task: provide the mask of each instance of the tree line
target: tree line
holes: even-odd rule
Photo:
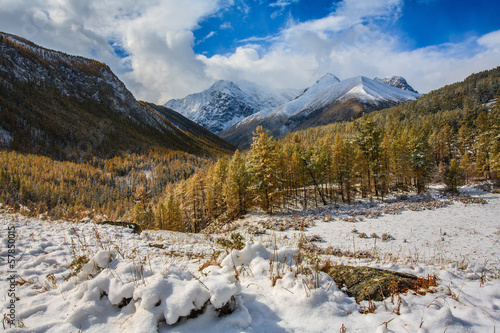
[[[14,151],[0,150],[0,202],[32,216],[44,214],[53,218],[80,219],[84,217],[117,220],[131,220],[135,204],[135,193],[141,188],[146,187],[151,195],[147,204],[155,205],[158,197],[168,185],[183,179],[187,179],[198,170],[204,168],[213,161],[186,153],[157,149],[143,154],[126,154],[107,159],[103,159],[95,157],[87,162],[59,161],[41,155],[25,154]]]

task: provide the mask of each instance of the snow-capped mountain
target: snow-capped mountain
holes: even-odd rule
[[[165,106],[178,112],[195,122],[216,133],[228,128],[244,118],[264,109],[271,109],[287,102],[296,97],[300,91],[292,89],[286,90],[274,90],[262,87],[249,82],[240,83],[237,85],[231,81],[221,80],[216,82],[208,89],[199,93],[192,94],[182,99],[174,99],[167,102]]]
[[[391,77],[387,77],[383,79],[377,77],[373,79],[375,81],[387,84],[394,87],[404,90],[407,90],[412,92],[419,93],[411,87],[403,77],[399,76],[393,76]]]
[[[276,137],[283,135],[291,131],[308,127],[322,125],[337,121],[342,121],[357,117],[364,113],[388,107],[417,99],[420,95],[413,91],[400,89],[388,84],[361,76],[351,78],[341,81],[335,76],[331,74],[326,74],[312,86],[295,99],[273,109],[264,109],[246,118],[227,129],[219,133],[221,137],[234,144],[244,147],[250,144],[253,132],[257,126],[261,125]],[[407,82],[402,78],[388,81],[392,82]]]

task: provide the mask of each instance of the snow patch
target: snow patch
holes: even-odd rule
[[[11,144],[13,140],[13,138],[12,134],[8,131],[0,127],[0,146],[4,146],[9,147]]]

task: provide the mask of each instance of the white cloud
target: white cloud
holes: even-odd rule
[[[468,74],[500,65],[500,30],[477,38],[472,38],[462,43],[441,45],[413,50],[405,49],[402,41],[382,30],[378,23],[394,21],[399,18],[402,0],[344,0],[338,3],[330,15],[320,19],[300,23],[290,18],[286,27],[279,33],[262,38],[248,38],[242,41],[232,54],[208,56],[194,54],[195,39],[193,32],[205,18],[215,15],[222,16],[229,12],[223,9],[232,6],[246,15],[251,9],[245,0],[191,0],[187,1],[169,0],[110,0],[106,1],[94,0],[0,0],[0,30],[21,35],[41,45],[73,54],[96,58],[109,64],[137,98],[162,103],[171,98],[179,98],[206,88],[217,79],[244,80],[263,83],[275,87],[306,87],[328,71],[344,78],[359,75],[373,76],[402,75],[417,89],[424,92],[464,78]],[[292,0],[279,0],[273,3],[276,8],[285,8]],[[113,46],[121,47],[128,56],[124,59],[115,53]],[[232,29],[231,24],[221,24],[221,29]],[[210,33],[204,38],[212,38],[214,34]]]
[[[279,0],[275,2],[269,4],[270,7],[278,7],[283,8],[288,6],[294,3],[298,2],[298,0]]]
[[[497,51],[500,47],[500,30],[499,30],[487,34],[478,39],[478,43],[481,45],[491,49],[496,49]]]
[[[271,19],[274,19],[279,16],[283,15],[284,12],[286,8],[294,3],[296,3],[300,0],[278,0],[278,1],[270,3],[268,6],[278,8],[278,10],[274,11],[271,15]]]
[[[0,0],[0,30],[21,35],[41,45],[73,54],[96,58],[108,63],[138,98],[156,102],[165,101],[172,97],[180,97],[193,90],[205,88],[212,80],[204,75],[204,64],[197,59],[193,51],[194,41],[193,31],[204,18],[217,12],[224,6],[231,5],[232,1],[222,2],[215,0],[192,0],[188,1],[166,0],[149,0],[140,2],[132,0],[111,0],[107,1],[93,0],[22,0],[16,1]],[[121,59],[114,51],[112,44],[121,46],[128,55],[128,59]]]
[[[224,23],[220,25],[220,29],[233,29],[233,28],[230,22],[224,22]]]

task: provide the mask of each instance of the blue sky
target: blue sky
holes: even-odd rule
[[[194,48],[195,52],[204,54],[210,56],[232,52],[235,48],[244,44],[246,40],[256,38],[261,38],[265,39],[278,33],[287,26],[289,20],[294,20],[303,22],[328,16],[334,7],[334,3],[330,0],[319,0],[314,2],[300,1],[254,1],[248,2],[247,6],[237,5],[228,8],[218,15],[214,15],[209,17],[204,21],[200,23],[200,28],[194,31],[196,40]]]
[[[446,43],[460,43],[472,38],[500,29],[500,1],[484,0],[475,1],[429,0],[412,0],[401,2],[401,7],[391,20],[380,22],[384,30],[389,33],[402,38],[406,48],[411,49],[419,48]],[[194,32],[195,40],[194,52],[210,56],[231,53],[239,46],[243,45],[247,39],[255,37],[266,39],[260,42],[265,44],[268,38],[279,33],[292,20],[299,22],[303,22],[320,19],[328,16],[335,11],[336,5],[339,1],[324,0],[310,1],[300,1],[284,0],[282,1],[249,1],[247,6],[232,6],[215,15],[206,18]]]
[[[276,88],[305,88],[329,71],[342,79],[360,75],[378,77],[402,75],[419,91],[426,92],[463,79],[471,73],[500,66],[500,1],[485,0],[467,1],[433,0],[209,0],[106,0],[0,0],[0,30],[25,37],[43,46],[70,53],[94,58],[107,63],[137,98],[160,103],[208,88],[215,80],[249,81]]]

